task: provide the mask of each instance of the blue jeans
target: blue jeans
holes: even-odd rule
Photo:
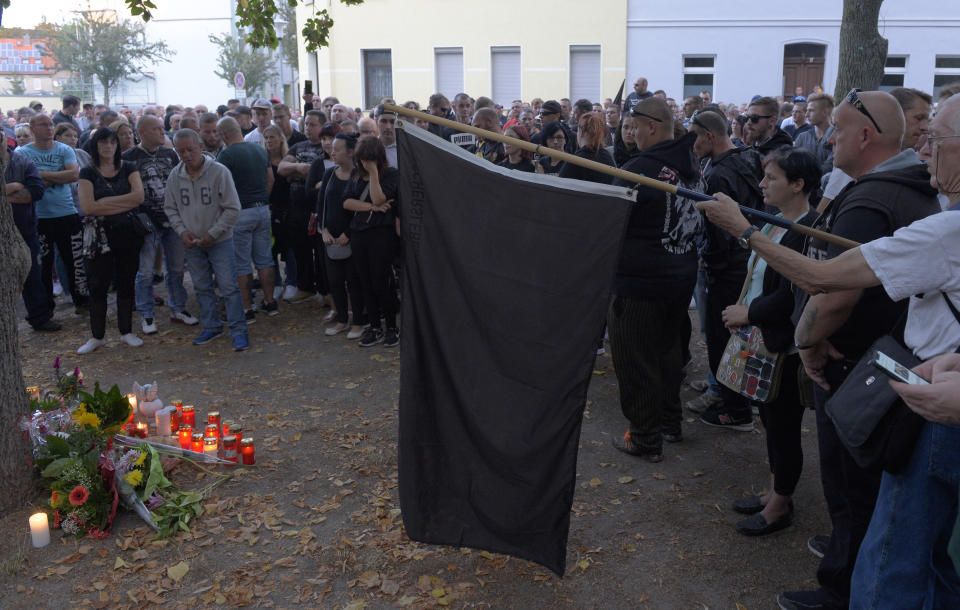
[[[694,297],[697,307],[702,339],[706,345],[707,339],[705,328],[707,323],[707,282],[706,271],[701,266],[697,273],[697,282],[695,286]],[[708,376],[709,392],[715,395],[721,395],[721,386],[717,381],[713,370],[708,366]]]
[[[947,553],[947,547],[958,513],[958,486],[960,482],[960,427],[928,422],[924,426],[906,470],[899,475],[883,474],[878,500],[866,535],[860,548],[852,578],[850,608],[856,610],[871,608],[904,608],[921,609],[960,608],[960,579]]]
[[[204,330],[218,331],[223,328],[217,309],[217,297],[214,290],[214,281],[219,289],[221,298],[225,301],[228,324],[232,337],[247,334],[247,327],[236,277],[233,240],[229,238],[205,249],[198,246],[185,250],[186,263],[192,279],[199,307],[199,318]]]
[[[268,268],[274,265],[271,250],[271,223],[269,207],[265,205],[242,209],[237,222],[233,229],[233,239],[235,250],[237,276],[250,275],[251,261],[257,270]]]
[[[136,308],[142,318],[154,318],[154,294],[152,281],[158,246],[162,243],[166,270],[165,278],[170,308],[173,313],[184,311],[188,294],[183,286],[184,264],[184,246],[179,236],[172,228],[161,228],[145,237],[140,251],[139,266],[135,282],[135,290]]]

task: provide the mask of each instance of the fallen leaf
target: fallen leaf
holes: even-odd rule
[[[628,476],[625,476],[618,478],[618,483],[624,484],[628,484],[634,481],[634,477]]]
[[[361,585],[367,588],[377,587],[381,581],[379,573],[371,570],[372,571],[365,571],[359,576],[358,581]]]
[[[431,596],[436,599],[440,599],[446,595],[444,588],[440,587],[436,587],[431,592]]]
[[[366,606],[366,601],[362,599],[355,599],[345,606],[343,610],[363,610]]]
[[[591,563],[589,559],[583,559],[577,563],[577,566],[582,570],[580,571],[585,571],[590,567]]]
[[[659,480],[663,480],[667,477],[663,474],[659,473],[653,473],[651,476],[655,479]]]
[[[353,383],[352,382],[344,385],[344,388],[347,389],[354,389],[360,386],[357,385],[359,384]]]
[[[736,606],[737,610],[747,610],[746,606],[738,602],[737,601]]]
[[[78,548],[77,552],[82,555],[86,555],[87,554],[91,551],[93,547],[90,545],[83,545]]]
[[[112,569],[117,570],[123,568],[129,568],[133,566],[125,561],[121,557],[117,557],[115,561],[114,568]]]
[[[182,561],[177,564],[168,568],[167,571],[168,576],[175,582],[180,582],[189,571],[189,564],[184,561]]]
[[[591,487],[596,487],[602,484],[599,478],[595,477],[589,481],[590,488]]]
[[[417,598],[412,596],[405,596],[397,600],[396,604],[401,607],[405,607],[411,604],[417,600]]]
[[[385,580],[381,582],[380,588],[381,592],[388,596],[392,596],[398,593],[400,588],[399,584],[392,580]]]

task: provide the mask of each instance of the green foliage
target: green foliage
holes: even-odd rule
[[[237,24],[248,29],[246,41],[256,48],[268,47],[275,50],[279,43],[274,24],[278,16],[283,16],[283,4],[294,9],[301,0],[238,0],[236,6]],[[309,53],[329,45],[329,32],[334,23],[327,10],[323,9],[316,12],[304,22],[301,33],[305,42],[305,48]],[[157,8],[150,0],[124,0],[132,15],[139,16],[145,21],[149,21],[152,17],[151,9]],[[343,5],[352,6],[362,4],[365,0],[339,0]],[[288,33],[284,31],[284,38],[288,37]],[[288,23],[294,23],[288,19]]]
[[[234,75],[238,72],[242,72],[246,80],[246,89],[248,96],[257,93],[262,93],[269,80],[276,75],[274,59],[262,51],[248,48],[246,44],[241,39],[225,34],[219,37],[211,34],[208,39],[218,47],[220,52],[217,62],[217,69],[214,73],[233,86]]]
[[[284,59],[288,65],[296,66],[298,62],[297,29],[296,24],[296,8],[288,3],[281,3],[280,10],[280,15],[285,23],[280,44]]]
[[[26,87],[24,77],[19,74],[15,74],[10,77],[10,86],[8,92],[9,95],[14,95],[21,96],[26,94]]]
[[[83,17],[63,25],[42,24],[47,39],[46,54],[53,58],[59,68],[83,75],[95,75],[104,89],[104,103],[109,105],[109,93],[122,79],[139,74],[146,64],[158,61],[167,61],[175,52],[163,42],[151,42],[147,40],[143,24],[117,19],[112,19],[98,13],[88,13]],[[150,2],[136,2],[145,6]],[[130,6],[132,11],[140,6]]]
[[[132,411],[129,401],[126,396],[120,393],[118,386],[114,384],[107,393],[100,390],[99,383],[96,382],[92,393],[80,392],[81,403],[87,412],[95,414],[100,422],[100,428],[105,434],[112,435],[117,433],[128,420]]]

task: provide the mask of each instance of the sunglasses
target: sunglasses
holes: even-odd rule
[[[874,118],[859,98],[858,93],[862,90],[854,87],[848,94],[845,101],[852,105],[860,112],[869,119],[875,128],[878,134],[882,134],[883,133],[881,129]]]
[[[642,112],[637,111],[632,109],[629,114],[632,116],[641,116],[654,121],[658,123],[662,123],[664,121],[661,119]]]
[[[749,122],[754,124],[759,122],[760,120],[769,119],[773,117],[773,115],[747,115],[746,117]]]

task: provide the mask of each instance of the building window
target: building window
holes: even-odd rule
[[[880,85],[879,90],[884,91],[889,91],[895,88],[904,86],[904,81],[906,69],[907,56],[903,55],[888,55],[885,62],[884,73]]]
[[[521,54],[519,46],[504,46],[502,47],[491,47],[491,83],[492,97],[495,102],[508,108],[513,99],[521,99]]]
[[[940,90],[946,85],[951,84],[960,80],[960,56],[937,56],[935,60],[935,68],[933,88],[933,96],[935,100],[938,98]]]
[[[587,99],[594,103],[603,100],[602,90],[601,45],[570,45],[570,53],[569,96],[572,101]]]
[[[441,47],[435,49],[435,91],[441,93],[451,100],[456,94],[464,91],[464,78],[463,47]]]
[[[383,50],[363,50],[364,102],[366,108],[372,108],[379,104],[384,98],[392,97],[392,58],[391,49]]]
[[[701,91],[706,90],[710,92],[712,99],[714,91],[714,76],[715,56],[697,55],[695,56],[683,56],[683,98],[698,96]]]

